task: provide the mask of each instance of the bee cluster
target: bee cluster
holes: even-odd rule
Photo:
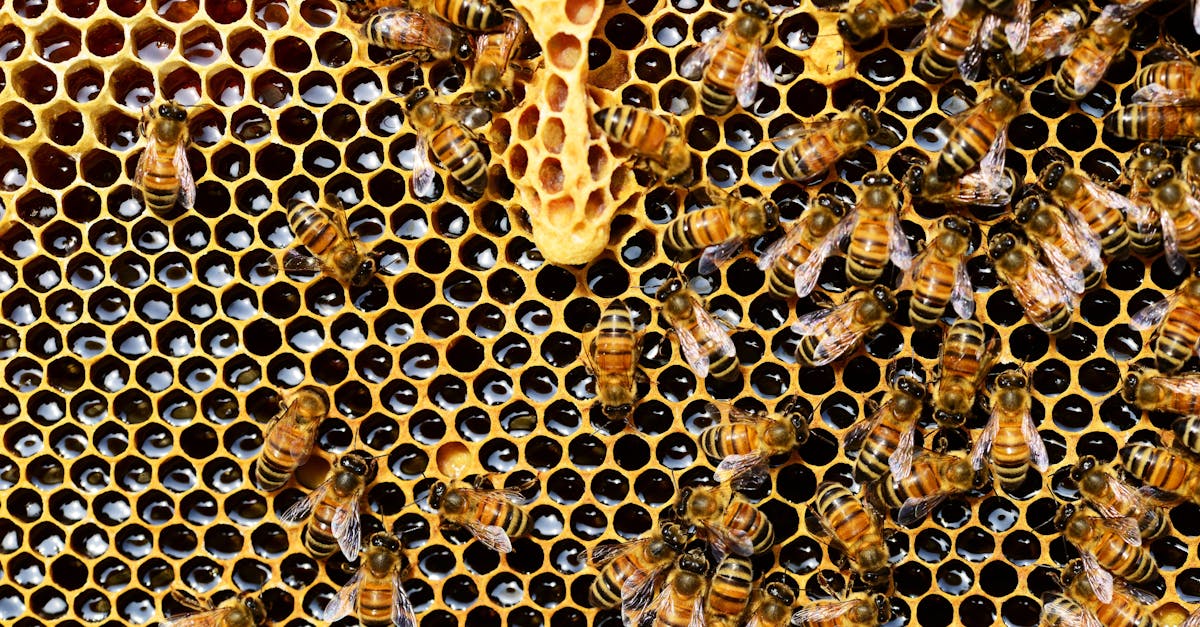
[[[1200,381],[1193,359],[1200,328],[1200,281],[1187,273],[1200,257],[1200,74],[1191,4],[1162,1],[888,0],[699,3],[630,1],[606,6],[584,54],[592,77],[588,130],[636,173],[636,201],[617,208],[599,257],[576,269],[547,263],[519,227],[525,217],[506,170],[529,130],[554,134],[529,112],[561,106],[532,91],[547,63],[526,22],[531,4],[481,0],[17,1],[0,8],[0,197],[8,211],[0,237],[1,393],[0,623],[147,624],[236,627],[320,621],[388,625],[871,625],[1200,624],[1194,514],[1200,503]]]

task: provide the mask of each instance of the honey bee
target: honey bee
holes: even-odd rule
[[[849,449],[860,448],[854,471],[856,481],[863,483],[877,480],[890,470],[896,481],[907,477],[911,469],[916,423],[920,416],[926,394],[925,386],[913,377],[901,376],[894,382],[889,400],[878,408],[869,420],[859,423],[846,434],[845,447]]]
[[[1105,603],[1099,599],[1082,559],[1074,559],[1069,561],[1063,569],[1059,579],[1067,595],[1095,616],[1098,621],[1094,625],[1112,625],[1116,627],[1154,627],[1158,624],[1151,614],[1152,604],[1158,602],[1156,598],[1146,593],[1119,582],[1114,582],[1111,601]],[[1089,624],[1086,620],[1080,624]]]
[[[1095,616],[1073,599],[1065,595],[1057,593],[1048,593],[1043,595],[1041,615],[1039,625],[1041,627],[1102,627]]]
[[[528,28],[524,20],[514,12],[506,18],[503,30],[479,34],[475,39],[475,60],[469,75],[469,86],[474,91],[473,99],[478,106],[494,111],[502,111],[510,109],[513,105],[513,93],[514,81],[519,70],[525,70],[512,59],[518,51],[520,43],[528,34]]]
[[[1164,503],[1173,503],[1185,498],[1200,504],[1200,466],[1188,454],[1148,444],[1133,444],[1122,448],[1119,452],[1123,468],[1129,475],[1138,479],[1155,492],[1154,497]]]
[[[1179,59],[1150,64],[1139,71],[1135,78],[1134,84],[1137,89],[1131,99],[1135,102],[1141,102],[1167,104],[1181,104],[1195,102],[1199,97],[1196,92],[1200,89],[1200,64],[1187,59]]]
[[[773,527],[767,517],[740,494],[734,491],[728,482],[712,487],[688,487],[683,489],[674,508],[678,518],[686,524],[695,526],[717,554],[726,555],[731,553],[744,556],[758,554],[770,549],[774,541]]]
[[[1124,218],[1124,213],[1135,209],[1132,202],[1127,197],[1097,184],[1084,174],[1068,167],[1065,163],[1056,161],[1049,164],[1042,170],[1039,179],[1040,184],[1065,211],[1075,213],[1085,223],[1098,241],[1104,254],[1117,259],[1128,255],[1130,236]]]
[[[1146,493],[1133,488],[1100,467],[1096,459],[1090,455],[1081,457],[1071,468],[1070,477],[1076,484],[1084,502],[1106,518],[1130,518],[1138,522],[1140,536],[1145,540],[1160,536],[1167,528],[1167,519],[1165,511],[1158,505],[1150,500]]]
[[[1200,196],[1200,140],[1189,142],[1186,154],[1182,159],[1181,170],[1184,178],[1191,187],[1193,196]]]
[[[818,486],[815,497],[813,511],[823,530],[843,552],[853,565],[855,571],[868,587],[875,589],[888,585],[891,579],[890,553],[885,541],[879,516],[875,510],[864,505],[846,488],[839,484],[827,481]]]
[[[782,130],[779,139],[794,139],[794,143],[779,154],[774,165],[774,172],[782,178],[798,182],[805,182],[823,175],[842,158],[866,145],[869,141],[881,132],[881,125],[875,112],[864,106],[858,106],[852,110],[832,119],[806,125],[800,124],[787,127]]]
[[[477,107],[436,102],[428,88],[423,87],[416,90],[407,100],[406,107],[409,122],[417,132],[418,140],[415,153],[413,173],[413,189],[418,196],[431,196],[434,191],[434,170],[428,156],[430,150],[457,181],[474,197],[482,197],[488,185],[487,161],[480,146],[481,139],[473,131],[491,118],[489,113]]]
[[[1063,61],[1055,77],[1055,91],[1063,99],[1073,101],[1082,100],[1104,77],[1114,59],[1126,49],[1132,33],[1132,23],[1128,21],[1129,16],[1123,16],[1119,10],[1109,10],[1120,5],[1115,4],[1109,6],[1091,25]]]
[[[708,456],[721,459],[714,476],[719,481],[733,480],[744,475],[761,478],[770,457],[791,452],[797,446],[807,441],[809,417],[793,407],[782,414],[743,410],[735,406],[728,406],[725,412],[728,422],[711,425],[701,432],[699,439],[700,447]],[[710,411],[721,413],[720,409],[710,403]]]
[[[182,605],[195,611],[176,616],[159,623],[160,627],[265,627],[268,623],[267,609],[260,600],[252,596],[243,594],[220,607],[214,608],[210,600],[201,601],[190,595],[173,589],[171,596]]]
[[[913,166],[906,172],[903,183],[911,198],[922,198],[932,203],[974,207],[1000,207],[1009,204],[1018,179],[1013,169],[1004,167],[1004,153],[1006,144],[1005,140],[993,143],[989,151],[980,161],[979,168],[963,175],[945,180],[939,177],[933,167]]]
[[[877,627],[890,621],[892,616],[890,604],[885,595],[876,593],[871,595],[859,594],[847,599],[810,605],[795,612],[792,617],[792,624],[801,627]]]
[[[701,550],[694,549],[678,557],[659,595],[648,610],[654,610],[655,617],[651,627],[688,627],[704,624],[704,609],[705,593],[708,587],[707,574],[709,563]],[[640,618],[635,624],[642,624]]]
[[[737,14],[729,19],[719,35],[689,54],[680,67],[680,75],[690,79],[699,78],[703,70],[700,98],[703,111],[708,115],[724,115],[733,109],[735,98],[742,107],[747,108],[753,103],[758,83],[774,85],[774,74],[763,52],[763,42],[770,35],[771,11],[767,4],[758,0],[742,0]]]
[[[1192,373],[1180,375],[1152,375],[1135,368],[1130,370],[1126,376],[1122,390],[1122,396],[1125,401],[1133,404],[1145,411],[1159,411],[1184,415],[1200,414],[1200,373]]]
[[[764,586],[760,586],[755,593],[751,608],[747,615],[749,619],[744,627],[786,627],[790,624],[791,609],[796,603],[795,592],[782,583],[778,582],[769,582]]]
[[[1047,333],[1053,335],[1064,331],[1069,325],[1078,299],[1053,271],[1039,262],[1027,245],[1019,242],[1012,234],[1004,233],[993,236],[989,243],[989,256],[1000,279],[1009,286],[1015,298],[1033,323]]]
[[[746,611],[751,599],[754,576],[752,563],[748,557],[727,554],[718,564],[713,574],[704,603],[704,615],[707,625],[714,627],[743,627],[744,623],[739,620]]]
[[[1150,141],[1169,141],[1200,137],[1200,99],[1184,104],[1162,104],[1150,102],[1137,102],[1117,109],[1104,118],[1104,126],[1106,130],[1120,137]]]
[[[863,0],[845,12],[837,22],[837,29],[845,41],[851,44],[857,44],[874,36],[884,29],[894,25],[899,25],[918,21],[923,18],[923,13],[931,8],[932,3],[927,0]]]
[[[1035,243],[1050,267],[1069,290],[1074,293],[1080,293],[1097,287],[1102,277],[1103,264],[1100,243],[1076,212],[1065,211],[1039,194],[1033,194],[1019,201],[1014,210],[1016,220],[1030,241]]]
[[[603,412],[610,419],[626,418],[629,414],[636,397],[637,364],[641,353],[641,338],[634,328],[630,311],[624,301],[618,299],[609,304],[599,322],[596,335],[591,341],[587,350],[581,354],[589,371],[596,379],[595,389]]]
[[[298,240],[311,252],[311,257],[290,249],[283,258],[282,269],[308,273],[323,273],[344,284],[354,287],[362,287],[368,284],[378,270],[377,254],[363,252],[359,239],[350,232],[344,207],[339,202],[329,209],[321,208],[309,203],[297,200],[290,204],[287,215],[289,224]]]
[[[808,367],[817,367],[833,362],[859,344],[865,336],[879,330],[897,310],[896,298],[888,288],[878,285],[869,290],[858,290],[838,306],[821,309],[801,316],[791,327],[793,331],[803,336],[798,343],[795,353],[797,361]]]
[[[716,271],[720,265],[737,254],[745,241],[762,235],[778,226],[779,214],[777,206],[768,198],[762,198],[752,201],[741,198],[739,194],[722,194],[722,199],[714,206],[680,215],[669,225],[664,238],[664,245],[668,250],[680,255],[693,255],[697,250],[704,249],[697,270],[702,274],[710,274]]]
[[[771,245],[758,261],[758,268],[765,272],[769,271],[769,292],[776,297],[785,300],[795,297],[805,297],[812,291],[825,261],[841,239],[847,234],[851,223],[842,219],[853,209],[847,203],[832,195],[820,194],[785,236]]]
[[[1096,596],[1102,603],[1111,603],[1113,599],[1114,575],[1134,583],[1147,583],[1157,574],[1157,567],[1148,549],[1142,545],[1136,520],[1128,518],[1104,518],[1087,516],[1072,504],[1063,504],[1055,518],[1055,524],[1062,532],[1064,538],[1078,549],[1081,556],[1084,573]]]
[[[380,627],[391,624],[400,627],[415,627],[417,623],[414,609],[403,587],[404,560],[399,539],[391,534],[380,532],[372,535],[365,550],[360,568],[325,607],[323,620],[331,623],[355,612],[363,626]]]
[[[473,51],[471,43],[465,34],[437,17],[423,12],[394,7],[380,9],[368,18],[363,27],[363,35],[370,44],[392,51],[399,51],[403,54],[392,57],[393,62],[412,57],[422,62],[433,59],[465,61],[470,58]]]
[[[647,604],[662,577],[678,556],[682,554],[691,536],[678,523],[669,522],[663,524],[661,529],[646,533],[639,539],[623,543],[603,545],[592,550],[589,557],[591,565],[599,571],[590,588],[590,598],[594,607],[605,608],[622,605],[626,615],[632,615]]]
[[[1175,443],[1180,446],[1200,456],[1200,417],[1196,416],[1189,416],[1177,419],[1172,426],[1172,430],[1175,435]]]
[[[373,481],[377,473],[377,461],[362,451],[353,450],[341,455],[329,477],[306,497],[292,505],[279,516],[285,523],[296,523],[308,519],[304,529],[303,541],[306,549],[316,557],[326,558],[339,548],[348,562],[356,559],[361,543],[361,528],[359,516],[360,501],[368,484]]]
[[[1174,167],[1167,165],[1159,168],[1146,182],[1151,191],[1151,204],[1160,215],[1163,233],[1165,256],[1171,269],[1177,274],[1182,274],[1187,270],[1188,262],[1200,260],[1200,201],[1182,178],[1178,176]]]
[[[409,0],[410,7],[415,10],[433,14],[459,27],[474,31],[486,31],[496,29],[502,26],[504,19],[504,8],[492,0]]]
[[[1169,153],[1165,147],[1158,143],[1145,142],[1139,145],[1134,155],[1127,163],[1125,173],[1131,184],[1128,196],[1132,204],[1127,210],[1126,217],[1131,238],[1130,247],[1137,254],[1152,255],[1162,245],[1161,216],[1153,203],[1152,192],[1148,184],[1149,177],[1162,166],[1169,165]]]
[[[185,151],[190,141],[187,109],[172,101],[160,105],[156,108],[149,106],[144,107],[138,133],[147,138],[147,144],[139,159],[132,182],[134,187],[140,191],[144,203],[150,211],[161,216],[173,210],[177,201],[184,210],[191,210],[194,206],[196,187]]]
[[[1200,276],[1192,276],[1170,297],[1152,303],[1133,315],[1130,325],[1134,330],[1142,331],[1157,326],[1155,348],[1157,371],[1169,374],[1177,371],[1195,354],[1200,338]]]
[[[307,460],[315,440],[318,428],[329,412],[330,402],[328,394],[317,386],[301,386],[290,404],[282,405],[283,412],[275,417],[267,427],[263,448],[255,466],[255,479],[259,486],[268,492],[277,490],[285,484],[295,470]]]
[[[909,279],[912,286],[912,296],[910,302],[910,318],[915,325],[931,325],[936,323],[944,313],[947,305],[952,304],[955,311],[962,319],[972,318],[975,309],[974,294],[965,259],[970,242],[970,225],[957,216],[950,215],[942,218],[934,236],[923,252],[916,257],[910,270]]]
[[[518,506],[526,502],[519,490],[482,488],[478,485],[471,487],[464,482],[458,481],[452,485],[439,481],[431,489],[429,496],[429,506],[438,512],[443,525],[466,527],[474,537],[488,548],[500,553],[508,553],[513,550],[511,538],[525,533],[529,523],[529,515]]]
[[[1006,371],[996,378],[996,389],[991,400],[991,418],[976,442],[971,454],[972,465],[978,470],[982,468],[987,458],[991,457],[994,475],[1001,488],[1011,494],[1023,484],[1030,467],[1042,473],[1048,468],[1049,461],[1044,442],[1031,416],[1031,399],[1027,376],[1022,371]]]
[[[1008,48],[999,48],[992,55],[992,60],[1003,75],[1022,74],[1046,62],[1069,54],[1075,47],[1087,29],[1087,5],[1073,2],[1062,6],[1052,6],[1035,17],[1030,25],[1025,47],[1018,53],[1014,53]]]
[[[717,379],[728,380],[737,376],[738,368],[735,346],[731,338],[706,309],[697,295],[677,276],[664,282],[654,295],[662,305],[662,314],[680,343],[680,349],[685,359],[697,376],[703,379],[710,374]]]
[[[888,476],[870,485],[872,499],[886,507],[899,509],[897,521],[901,525],[908,526],[918,522],[949,497],[982,487],[986,483],[987,475],[976,470],[969,459],[927,451],[914,458],[910,474],[902,480],[893,481]]]
[[[594,116],[594,121],[608,137],[610,141],[623,147],[632,153],[635,161],[656,177],[662,178],[668,183],[688,184],[691,179],[691,157],[682,128],[676,119],[660,116],[642,108],[630,106],[616,106],[599,110]]]
[[[972,319],[959,319],[947,331],[939,359],[939,378],[935,385],[933,397],[935,409],[934,418],[940,426],[954,428],[961,427],[974,404],[975,395],[996,357],[998,346],[998,337],[987,340],[983,325]]]
[[[953,125],[943,149],[939,154],[935,168],[938,179],[949,180],[959,176],[981,163],[984,157],[993,154],[998,150],[1002,152],[1007,142],[1007,129],[1010,123],[1021,111],[1024,98],[1024,90],[1014,79],[1002,78],[995,85],[990,95],[975,105],[950,120]]]
[[[851,223],[847,253],[846,275],[850,282],[861,287],[868,287],[879,279],[889,259],[899,268],[906,271],[911,266],[912,258],[908,243],[900,224],[899,213],[901,209],[898,186],[893,178],[885,172],[871,172],[863,178],[863,192],[851,215],[846,219]]]
[[[949,79],[956,69],[965,76],[973,75],[976,54],[983,55],[981,49],[977,54],[974,49],[983,44],[981,34],[986,13],[981,5],[973,0],[965,0],[958,11],[952,14],[944,11],[924,33],[924,41],[912,67],[916,74],[930,83],[939,83]],[[999,19],[993,19],[997,25]]]

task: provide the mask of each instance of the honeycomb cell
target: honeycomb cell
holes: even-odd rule
[[[206,15],[215,21],[220,24],[229,24],[237,21],[247,14],[247,3],[243,0],[205,0],[204,9]]]
[[[266,56],[266,40],[258,30],[250,28],[242,28],[232,31],[227,35],[226,48],[229,52],[229,56],[239,65],[245,68],[253,68],[260,64]]]

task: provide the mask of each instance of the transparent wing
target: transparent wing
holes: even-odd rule
[[[719,481],[724,482],[748,474],[753,475],[761,473],[762,469],[766,462],[766,457],[760,452],[746,453],[748,454],[726,456],[719,464],[714,473],[714,477]]]
[[[849,450],[853,450],[861,448],[864,438],[870,433],[880,424],[885,413],[890,410],[891,402],[884,404],[875,411],[868,420],[859,422],[853,425],[844,438],[843,443],[843,447]]]
[[[153,136],[147,137],[147,143],[138,161],[133,180],[135,186],[140,192],[144,193],[144,183],[149,165],[157,149],[157,141]]]
[[[1130,517],[1122,517],[1118,518],[1100,518],[1094,519],[1099,524],[1106,526],[1113,532],[1120,537],[1122,541],[1134,547],[1140,547],[1142,543],[1139,529],[1136,520]]]
[[[1082,269],[1057,246],[1046,244],[1039,242],[1039,246],[1049,265],[1068,290],[1075,294],[1082,294],[1085,290],[1085,277]]]
[[[697,594],[693,602],[692,612],[688,627],[704,627],[706,623],[706,616],[704,610],[705,594]]]
[[[362,494],[361,490],[357,490],[343,503],[334,511],[331,523],[331,531],[347,561],[355,561],[361,546],[361,527],[359,513],[359,504]]]
[[[728,405],[723,413],[729,422],[736,423],[761,423],[772,420],[770,414],[762,411],[750,410],[743,409],[735,405]],[[714,408],[715,404],[710,403]]]
[[[1174,273],[1178,275],[1182,275],[1186,272],[1188,265],[1186,259],[1179,248],[1178,238],[1173,219],[1167,213],[1163,212],[1160,215],[1160,223],[1163,236],[1164,252],[1169,266]]]
[[[848,120],[845,116],[837,117],[790,125],[780,130],[778,135],[771,138],[772,142],[783,141],[789,144],[803,138],[816,133],[825,133],[836,134],[841,126]]]
[[[710,362],[708,354],[704,351],[696,337],[687,329],[677,325],[675,329],[682,355],[698,377],[702,379],[707,377],[709,370]]]
[[[735,256],[741,251],[743,242],[742,238],[735,238],[722,243],[710,246],[704,249],[699,261],[698,268],[699,273],[706,275],[716,272],[720,266]]]
[[[1111,62],[1111,58],[1104,55],[1099,55],[1092,61],[1086,69],[1081,68],[1077,70],[1074,77],[1073,86],[1076,93],[1082,94],[1086,94],[1092,91],[1107,72]]]
[[[303,254],[294,249],[290,249],[284,253],[282,261],[279,265],[283,270],[290,272],[315,273],[321,273],[325,270],[325,265],[319,258]]]
[[[186,150],[182,144],[176,148],[173,158],[173,164],[177,171],[179,180],[180,188],[179,202],[185,210],[191,210],[194,206],[196,191],[196,187],[191,169],[186,154]]]
[[[419,196],[431,196],[434,191],[434,183],[435,173],[429,155],[430,148],[424,136],[419,136],[415,150],[412,180],[414,193]]]
[[[1039,307],[1047,307],[1051,304],[1062,302],[1067,289],[1051,270],[1036,260],[1030,259],[1026,280],[1009,284],[1013,294],[1023,306],[1035,304]],[[1072,310],[1076,304],[1074,298],[1068,298],[1067,303]],[[1044,322],[1035,319],[1034,323],[1045,331]]]
[[[829,308],[819,309],[805,314],[798,317],[791,327],[794,332],[804,335],[814,335],[830,325],[835,324],[837,319],[846,316],[841,311],[842,307]]]
[[[623,613],[627,616],[635,615],[648,605],[653,595],[658,582],[665,569],[660,568],[653,571],[636,571],[623,581],[621,591]]]
[[[739,104],[744,107],[753,105],[758,83],[762,82],[769,85],[774,83],[774,75],[767,61],[761,45],[756,44],[751,49],[744,65],[735,82],[735,90]]]
[[[1105,518],[1115,518],[1124,515],[1119,504],[1141,504],[1144,498],[1142,493],[1110,474],[1105,473],[1106,484],[1114,496],[1111,500],[1100,502],[1093,502],[1089,500],[1089,504]]]
[[[1094,554],[1089,551],[1080,551],[1085,575],[1097,598],[1102,602],[1107,604],[1112,602],[1114,583],[1113,576],[1101,567]]]
[[[1053,599],[1044,603],[1042,612],[1043,620],[1042,624],[1062,625],[1062,627],[1101,627],[1097,620],[1086,610],[1073,601],[1066,597],[1059,595]]]
[[[349,615],[357,609],[358,601],[362,583],[365,576],[365,567],[360,567],[353,577],[343,586],[324,608],[323,621],[333,622]]]
[[[770,270],[781,257],[804,240],[807,225],[811,220],[810,214],[806,214],[790,227],[784,236],[772,243],[760,257],[756,264],[759,269],[765,272]]]
[[[1073,210],[1055,211],[1055,219],[1064,238],[1070,246],[1075,247],[1092,268],[1102,266],[1102,245],[1099,238],[1091,229],[1082,215]]]
[[[1158,598],[1140,589],[1134,587],[1122,581],[1117,581],[1115,584],[1115,589],[1125,596],[1130,597],[1135,603],[1143,605],[1153,605],[1158,602]]]
[[[889,255],[892,263],[902,270],[906,270],[910,268],[912,264],[912,254],[906,237],[903,230],[900,225],[900,221],[897,213],[893,211],[889,216],[887,229],[889,236]]]
[[[973,317],[975,309],[974,292],[966,262],[960,261],[955,272],[955,283],[951,295],[951,303],[955,311],[961,319],[967,320]]]
[[[792,617],[792,624],[797,625],[808,623],[819,623],[828,622],[844,615],[857,606],[860,601],[854,600],[817,604],[797,610]]]
[[[972,449],[970,459],[973,467],[977,470],[981,469],[984,465],[989,457],[997,435],[999,430],[1000,420],[1000,411],[994,406],[989,420]]]
[[[1019,54],[1024,51],[1028,42],[1031,23],[1030,16],[1032,0],[1017,0],[1014,14],[1004,26],[1004,31],[1009,43],[1010,47],[1014,54]]]
[[[915,498],[908,498],[897,513],[897,523],[903,526],[911,526],[921,521],[935,508],[948,498],[949,494],[940,490],[925,497]]]
[[[843,220],[825,236],[797,268],[794,275],[794,285],[799,297],[804,297],[811,293],[823,267],[825,261],[833,251],[839,242],[849,233],[852,223],[848,220]]]
[[[1047,451],[1043,439],[1038,430],[1032,418],[1028,404],[1023,411],[1021,430],[1023,436],[1028,443],[1030,454],[1030,461],[1033,467],[1039,471],[1043,472],[1047,469],[1049,464]]]
[[[958,61],[958,68],[963,78],[970,82],[977,81],[984,66],[986,45],[992,38],[991,34],[1002,28],[1002,18],[995,14],[990,13],[981,20],[973,21],[970,31],[971,41]]]
[[[1187,90],[1178,90],[1156,83],[1150,83],[1138,89],[1131,97],[1131,101],[1136,104],[1142,104],[1156,106],[1176,106],[1200,103],[1200,96]]]
[[[692,80],[700,78],[702,71],[711,61],[719,49],[725,45],[729,31],[727,26],[713,39],[699,47],[687,56],[680,67],[680,74],[685,78]]]
[[[854,308],[852,304],[851,312],[836,318],[827,330],[814,352],[815,361],[813,365],[818,366],[827,364],[836,359],[858,343],[862,339],[866,332],[864,328],[854,328],[852,321],[852,312]]]
[[[617,557],[650,541],[650,538],[642,538],[640,539],[618,543],[605,544],[593,548],[588,555],[588,562],[594,568],[599,569]]]
[[[916,425],[916,421],[914,420],[906,424],[901,433],[896,450],[889,459],[889,467],[895,480],[899,481],[908,477],[911,473],[914,450],[914,444]]]
[[[219,627],[223,624],[226,617],[233,609],[232,607],[225,607],[199,612],[184,614],[159,623],[159,627]]]
[[[749,556],[753,554],[753,547],[752,538],[743,530],[730,528],[720,524],[705,525],[704,526],[707,533],[708,539],[714,551],[722,555],[732,553],[743,556]]]
[[[280,514],[280,519],[286,523],[297,523],[307,519],[311,513],[312,509],[324,498],[325,492],[329,489],[332,484],[332,477],[324,482],[314,490],[305,498],[295,503]]]
[[[500,553],[509,553],[513,550],[511,540],[506,532],[500,527],[492,525],[483,525],[473,521],[466,525],[476,539],[489,548]]]
[[[1155,383],[1162,387],[1168,395],[1180,395],[1193,396],[1200,395],[1200,375],[1194,375],[1166,376],[1159,376],[1154,378]]]
[[[1088,192],[1098,199],[1105,206],[1119,209],[1123,215],[1133,211],[1137,211],[1137,204],[1127,197],[1113,190],[1098,184],[1086,178],[1083,178],[1083,183]]]
[[[414,608],[403,587],[403,583],[401,573],[397,570],[393,575],[392,588],[393,598],[392,609],[391,613],[393,622],[396,627],[416,627],[417,621]]]
[[[736,354],[736,347],[732,339],[725,330],[708,311],[698,304],[694,303],[693,310],[697,321],[697,325],[702,334],[717,341],[716,354],[723,356]]]
[[[988,150],[980,160],[978,173],[987,180],[998,183],[1003,181],[1004,175],[1005,158],[1007,143],[1007,126],[1003,126],[998,130],[994,139]]]
[[[1193,610],[1180,626],[1181,627],[1200,627],[1200,606],[1197,609]],[[1197,31],[1200,32],[1200,26],[1198,26]]]
[[[1138,331],[1144,331],[1159,325],[1165,317],[1175,300],[1177,295],[1173,295],[1172,297],[1161,299],[1144,307],[1134,314],[1130,322],[1131,328]]]
[[[943,14],[948,18],[953,18],[960,12],[966,0],[942,0],[941,6]]]

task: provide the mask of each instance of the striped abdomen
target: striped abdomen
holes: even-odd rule
[[[503,23],[503,16],[500,10],[494,5],[486,0],[433,0],[435,11],[439,16],[456,25],[471,30],[488,30],[497,28]]]
[[[940,178],[948,179],[960,176],[967,171],[976,166],[989,149],[999,131],[998,123],[982,112],[979,114],[968,117],[952,131],[940,155],[937,165],[937,173]]]
[[[1200,258],[1200,219],[1188,209],[1186,202],[1179,202],[1172,206],[1162,207],[1167,213],[1174,226],[1177,239],[1177,248],[1190,262]]]
[[[600,373],[624,373],[632,371],[637,358],[634,354],[636,346],[635,332],[629,309],[622,301],[614,301],[605,311],[598,324],[598,332],[592,347],[592,355],[595,366]]]
[[[326,492],[322,500],[314,508],[303,537],[305,548],[316,557],[323,558],[332,555],[339,547],[338,543],[332,532],[332,522],[339,505],[335,491],[331,486]]]
[[[753,553],[758,554],[769,550],[774,541],[773,529],[770,522],[764,514],[750,503],[739,498],[732,500],[723,513],[722,525],[729,529],[744,531],[750,539]]]
[[[814,246],[807,234],[800,241],[780,255],[773,266],[768,280],[770,293],[781,299],[787,300],[796,296],[795,275],[801,264],[812,254]]]
[[[1100,240],[1103,251],[1107,256],[1120,257],[1127,255],[1130,241],[1130,236],[1123,215],[1119,209],[1105,206],[1102,200],[1088,193],[1081,203],[1077,207],[1078,211],[1085,219],[1090,229]]]
[[[901,481],[889,480],[875,482],[872,488],[878,501],[894,509],[900,509],[909,498],[920,499],[933,495],[941,489],[939,470],[934,464],[917,458],[913,462],[911,473]]]
[[[690,253],[706,247],[724,242],[734,237],[734,228],[726,206],[708,208],[685,214],[673,221],[665,236],[664,243],[668,248],[678,253]]]
[[[1164,319],[1155,347],[1158,372],[1169,373],[1176,371],[1195,354],[1197,340],[1200,336],[1200,310],[1180,304],[1172,309]]]
[[[753,568],[749,558],[736,555],[728,555],[718,565],[711,580],[705,608],[706,615],[710,617],[724,617],[733,618],[741,615],[748,605],[753,585]]]
[[[521,509],[506,502],[494,501],[490,502],[485,499],[479,499],[476,509],[476,521],[483,526],[495,526],[504,530],[506,534],[512,537],[523,535],[528,524],[528,515]]]
[[[759,447],[759,431],[753,424],[744,422],[715,425],[704,430],[701,434],[699,439],[702,450],[711,457],[722,458],[734,455],[743,455],[755,452]]]
[[[1055,77],[1055,87],[1058,94],[1066,100],[1082,100],[1104,76],[1119,50],[1108,49],[1092,38],[1085,38],[1064,60]]]
[[[950,299],[956,277],[956,267],[938,258],[932,258],[921,265],[913,276],[912,296],[910,300],[910,319],[915,325],[933,325],[941,318]]]
[[[712,335],[702,334],[698,326],[691,326],[688,331],[699,341],[701,349],[709,356],[709,374],[718,379],[727,380],[735,376],[738,370],[738,362],[735,353],[722,353],[722,338]]]
[[[315,256],[321,256],[334,249],[341,241],[340,235],[330,219],[323,211],[311,205],[304,203],[298,203],[289,211],[288,218],[289,223],[298,240],[308,248]]]
[[[481,196],[486,189],[488,181],[487,164],[483,154],[475,140],[456,124],[445,127],[430,140],[431,148],[437,158],[466,189]]]
[[[154,150],[146,156],[146,167],[141,183],[143,197],[148,209],[157,214],[165,214],[174,209],[180,192],[181,184],[178,171],[173,162],[178,146],[164,143],[157,144]]]
[[[834,142],[829,134],[817,132],[802,138],[779,155],[775,164],[776,174],[785,179],[800,182],[804,182],[822,175],[840,159],[841,159],[851,146],[840,146]]]
[[[1030,464],[1030,446],[1021,431],[1022,414],[1005,412],[999,419],[1000,423],[991,452],[996,479],[1002,489],[1011,494],[1024,483]]]
[[[855,479],[861,483],[877,480],[889,471],[889,459],[896,452],[902,432],[895,427],[900,425],[889,417],[885,417],[868,433],[859,452],[855,467]]]
[[[1111,531],[1098,529],[1092,540],[1092,550],[1098,563],[1106,570],[1117,576],[1134,583],[1143,583],[1153,579],[1158,569],[1147,548],[1128,544],[1118,535]]]
[[[866,287],[874,284],[882,274],[889,258],[889,240],[891,236],[884,220],[864,216],[853,229],[847,251],[846,276],[852,284]]]
[[[1132,475],[1148,485],[1170,492],[1181,494],[1187,483],[1193,467],[1189,461],[1172,452],[1147,444],[1136,444],[1123,448],[1120,452],[1123,467]]]
[[[391,572],[380,578],[369,571],[364,577],[359,590],[358,607],[358,617],[362,625],[369,627],[382,627],[392,624],[392,606],[394,599],[394,585]]]
[[[1093,611],[1099,620],[1101,625],[1114,625],[1126,627],[1157,627],[1159,623],[1153,617],[1149,607],[1121,590],[1114,590],[1112,603],[1098,603],[1093,607]]]
[[[1114,134],[1126,138],[1153,141],[1163,140],[1168,141],[1200,135],[1200,111],[1190,108],[1170,106],[1158,106],[1150,104],[1131,104],[1120,108],[1105,118],[1104,127]]]
[[[860,543],[868,536],[877,536],[875,524],[856,497],[846,488],[840,484],[828,483],[817,494],[815,500],[817,514],[844,546],[853,547]]]
[[[315,430],[311,431],[303,431],[290,426],[279,425],[269,434],[255,466],[255,477],[261,488],[267,491],[277,490],[285,484],[295,470],[307,460],[316,434]]]
[[[595,116],[603,131],[616,141],[644,157],[661,160],[666,140],[670,133],[668,125],[656,116],[647,111],[631,106],[617,106],[602,110]]]
[[[973,11],[962,10],[954,18],[941,20],[933,28],[933,32],[927,36],[927,44],[920,51],[914,65],[914,69],[921,77],[937,83],[948,78],[955,72],[959,61],[974,38],[978,25],[978,17]]]
[[[735,103],[735,84],[747,61],[747,42],[742,41],[736,34],[731,33],[727,43],[722,50],[717,51],[707,67],[702,81],[700,98],[703,111],[708,115],[723,115],[732,110]]]

